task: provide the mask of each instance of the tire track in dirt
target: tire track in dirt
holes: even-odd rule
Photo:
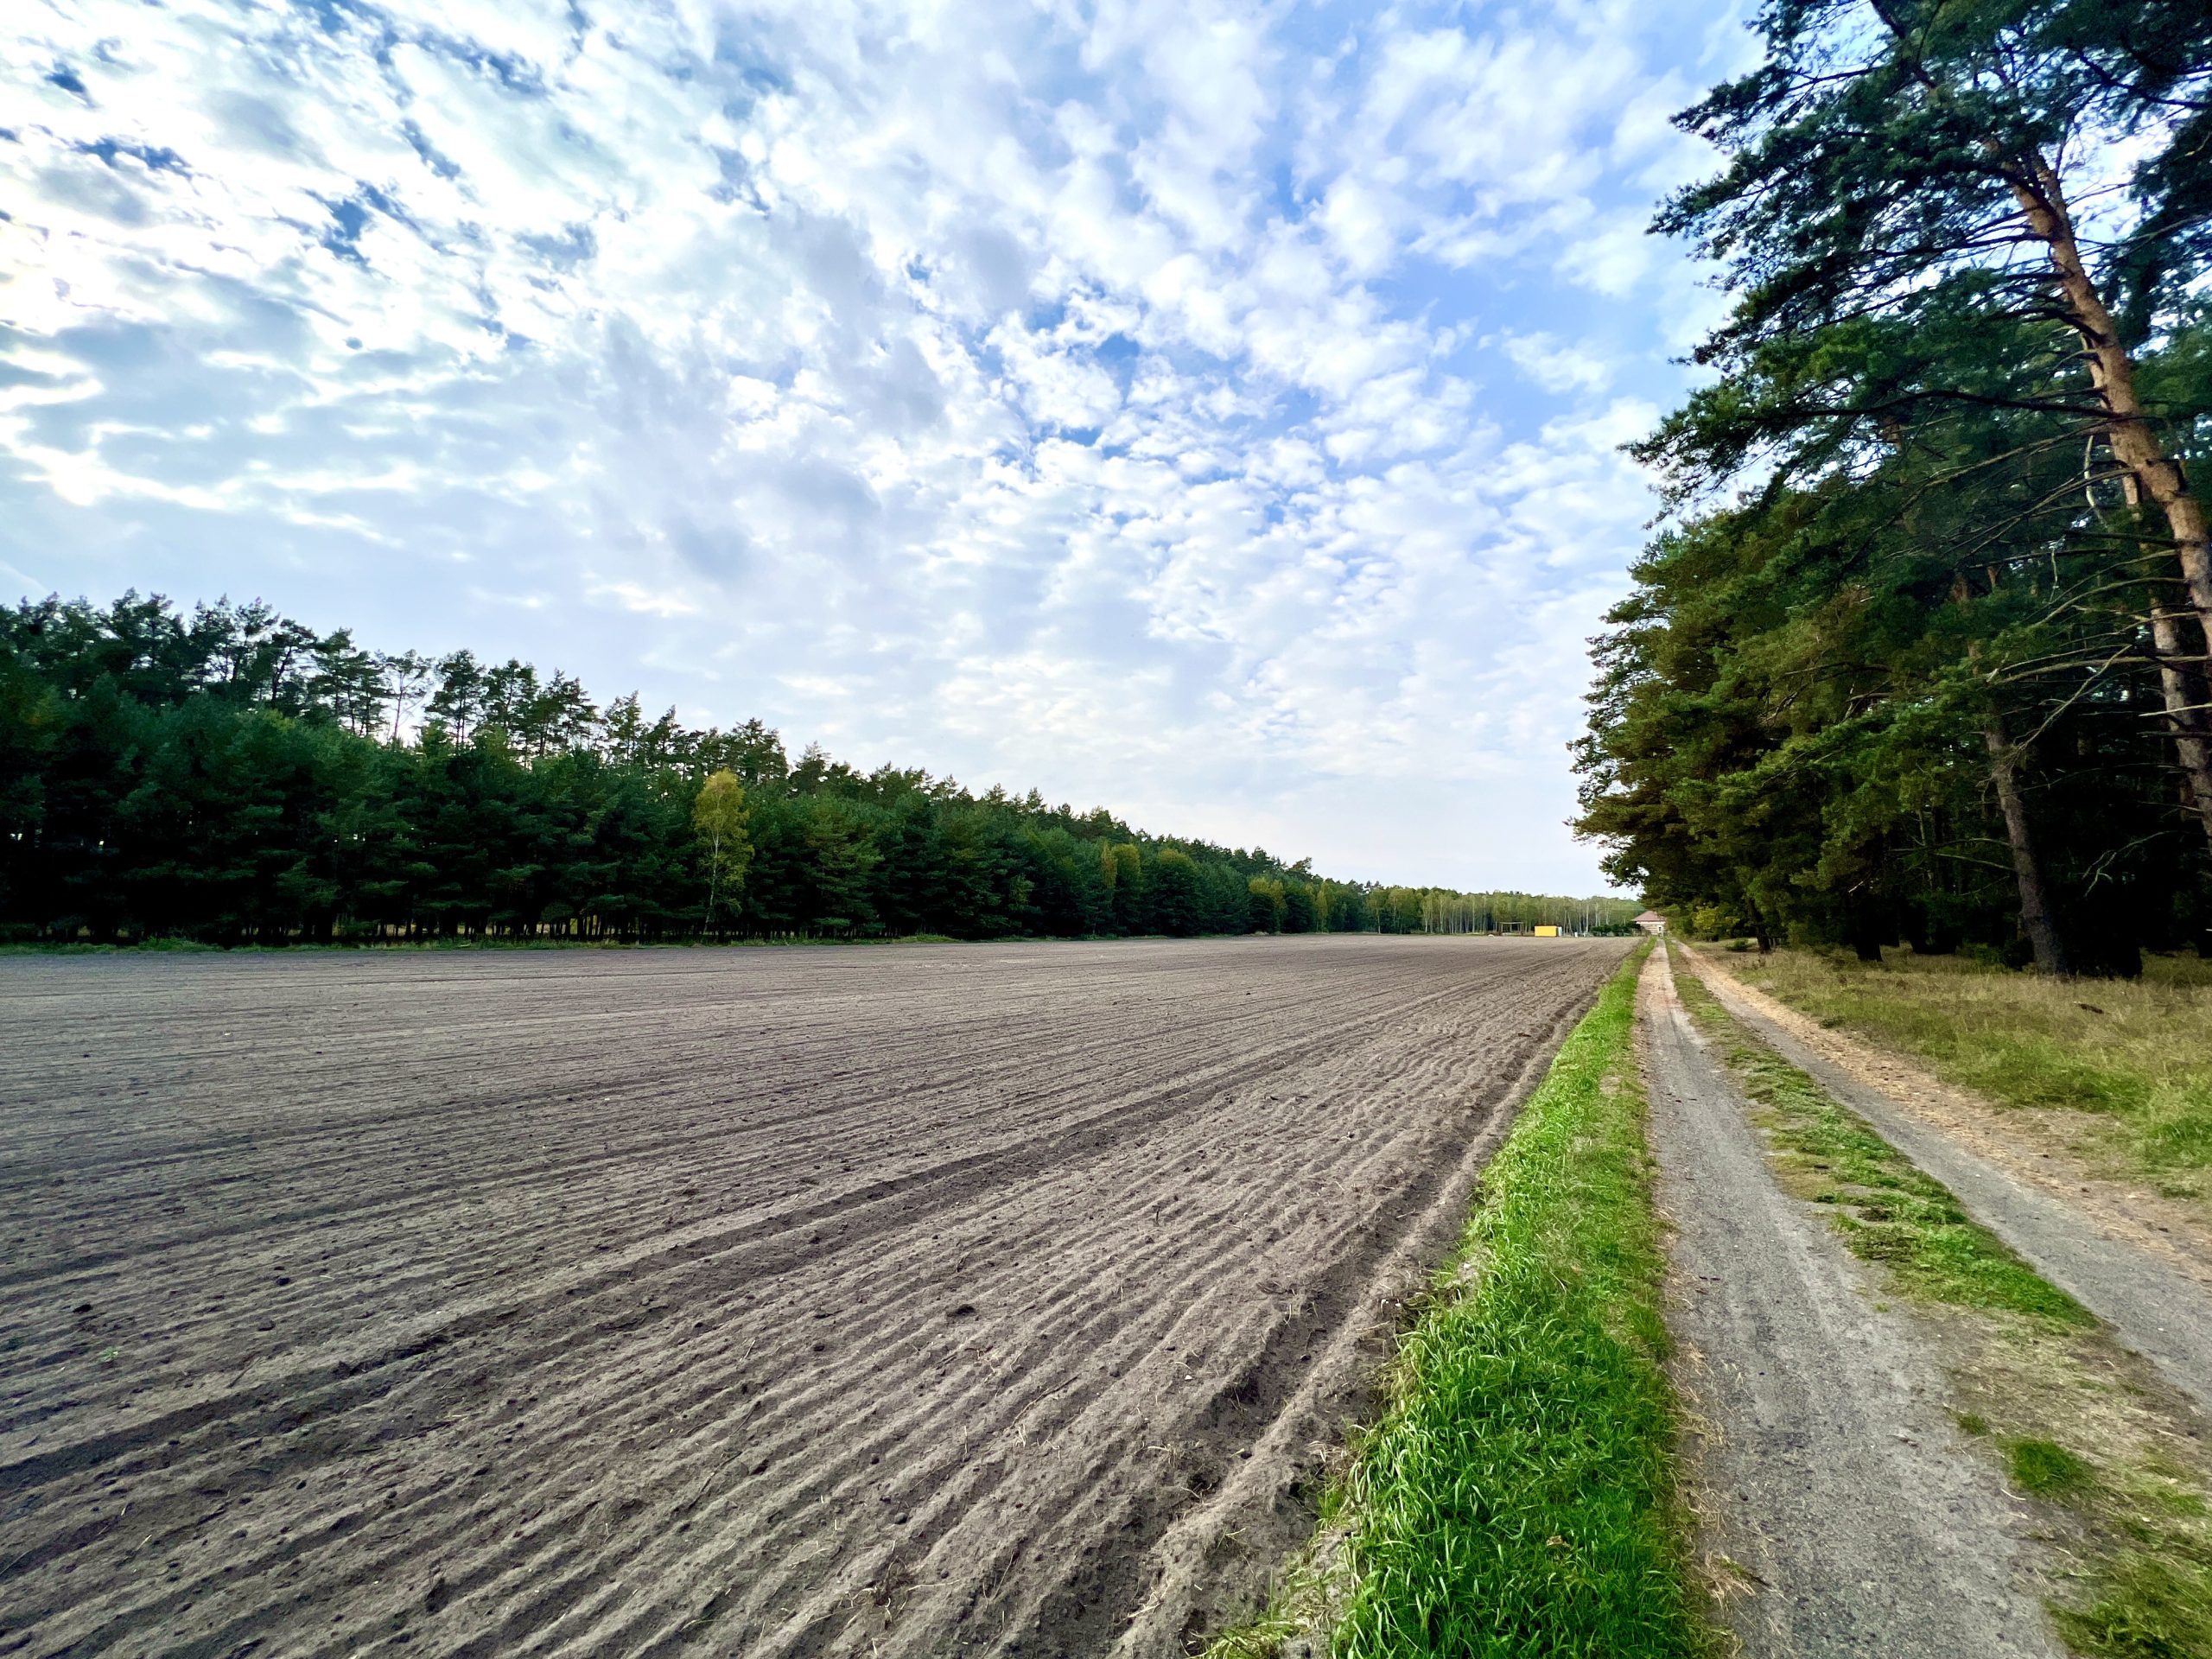
[[[1648,958],[1639,982],[1640,1046],[1650,1091],[1649,1132],[1657,1170],[1656,1194],[1671,1230],[1669,1324],[1678,1345],[1669,1365],[1689,1422],[1683,1466],[1700,1551],[1726,1597],[1719,1611],[1751,1659],[2065,1659],[2045,1612],[2029,1548],[2032,1517],[1943,1411],[1942,1368],[1923,1332],[1886,1301],[1823,1217],[1778,1185],[1750,1109],[1681,1003],[1666,951]]]
[[[1294,1397],[1352,1403],[1357,1376],[1320,1375],[1341,1334],[1515,1079],[1619,957],[1618,946],[1561,942],[1319,939],[860,950],[0,961],[0,1039],[16,1059],[1,1098],[0,1574],[9,1584],[0,1650],[459,1654],[716,1650],[766,1654],[1103,1651],[1156,1585],[1160,1541],[1232,1480],[1270,1500],[1206,1566],[1227,1585],[1257,1583],[1300,1525],[1288,1491],[1313,1451],[1268,1438]]]
[[[2030,1109],[1975,1108],[1936,1079],[1923,1077],[1916,1086],[1880,1085],[1863,1074],[1871,1060],[1898,1079],[1910,1079],[1910,1068],[1878,1060],[1867,1050],[1739,981],[1699,952],[1682,951],[1693,968],[1732,1014],[1948,1189],[1974,1218],[1993,1232],[2036,1270],[2113,1328],[2120,1341],[2151,1362],[2202,1412],[2212,1412],[2212,1261],[2187,1249],[2160,1228],[2157,1200],[2112,1181],[2066,1181],[2056,1159],[2037,1158]]]

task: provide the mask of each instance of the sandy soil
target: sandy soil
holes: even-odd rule
[[[1867,1122],[1921,1168],[1947,1186],[1973,1217],[2002,1238],[2037,1270],[2111,1325],[2118,1337],[2207,1412],[2212,1412],[2212,1251],[2201,1255],[2179,1206],[2159,1206],[2154,1196],[2111,1180],[2092,1179],[2035,1131],[2036,1113],[1994,1108],[1825,1027],[1719,969],[1700,952],[1692,957],[1706,982],[1734,1015]]]
[[[1253,1589],[1310,1523],[1293,1493],[1361,1395],[1389,1298],[1444,1247],[1508,1103],[1622,953],[1618,944],[1357,938],[874,950],[0,960],[0,1652],[48,1654],[1014,1653],[1169,1652]]]
[[[1651,1086],[1649,1134],[1659,1169],[1658,1198],[1672,1230],[1669,1323],[1678,1345],[1671,1370],[1686,1404],[1688,1482],[1701,1549],[1729,1624],[1752,1659],[2061,1659],[2026,1562],[2029,1516],[1986,1464],[1970,1454],[1942,1407],[1945,1388],[1932,1341],[1872,1294],[1864,1271],[1820,1218],[1777,1185],[1746,1109],[1680,1005],[1664,954],[1654,953],[1639,987],[1644,1059]]]

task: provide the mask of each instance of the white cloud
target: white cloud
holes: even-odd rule
[[[762,717],[852,752],[1120,807],[1144,821],[1316,855],[1346,873],[1485,883],[1587,886],[1595,861],[1560,829],[1586,633],[1618,588],[1649,502],[1616,451],[1675,385],[1657,359],[1708,302],[1640,232],[1651,197],[1696,164],[1663,117],[1704,72],[1675,56],[1713,14],[1587,7],[1497,19],[1196,0],[947,6],[410,3],[252,10],[179,0],[113,34],[81,0],[24,0],[0,29],[0,162],[13,276],[0,286],[0,561],[76,591],[252,592],[379,642],[556,658],[609,696],[634,684],[700,718]]]
[[[1538,385],[1551,392],[1602,391],[1611,384],[1615,366],[1600,353],[1584,346],[1560,340],[1549,334],[1539,333],[1506,336],[1502,343],[1505,355]]]

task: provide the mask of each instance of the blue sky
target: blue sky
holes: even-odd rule
[[[375,646],[517,655],[706,722],[757,716],[863,766],[890,760],[1118,810],[1142,825],[1313,857],[1331,873],[1408,881],[1590,891],[1596,856],[1567,833],[1586,637],[1624,587],[1654,500],[1618,449],[1681,391],[1681,356],[1719,304],[1680,251],[1643,234],[1654,200],[1707,164],[1665,118],[1745,58],[1748,37],[1721,0],[1431,8],[1220,3],[725,4],[16,0],[0,41],[0,593],[254,597]]]

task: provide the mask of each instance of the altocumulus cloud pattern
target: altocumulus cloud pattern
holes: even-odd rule
[[[758,715],[863,765],[895,757],[1243,843],[1296,844],[1341,874],[1561,888],[1595,880],[1564,830],[1583,639],[1618,592],[1652,499],[1618,450],[1678,389],[1677,353],[1712,305],[1675,251],[1641,234],[1653,195],[1703,165],[1665,118],[1742,48],[1710,7],[1566,3],[1543,8],[1131,4],[396,3],[19,3],[0,24],[0,585],[16,594],[255,595],[378,645],[510,651],[709,719]]]

